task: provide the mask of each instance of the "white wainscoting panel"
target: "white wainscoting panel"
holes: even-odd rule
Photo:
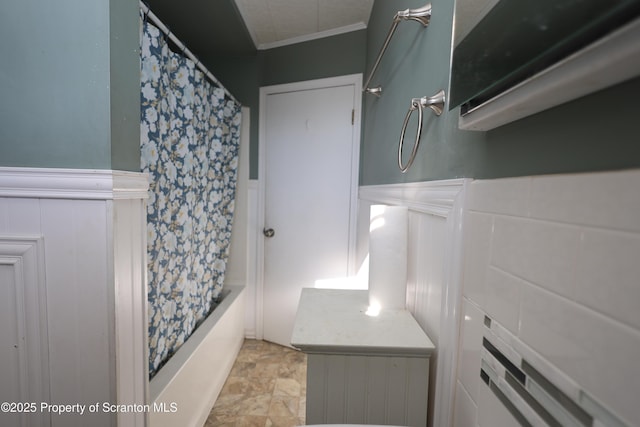
[[[442,295],[443,291],[444,259],[445,253],[442,246],[446,240],[446,218],[418,212],[411,212],[409,230],[412,237],[409,242],[408,277],[406,301],[408,308],[437,346],[440,338],[440,330]]]
[[[42,286],[38,310],[25,310],[25,326],[39,321],[42,346],[46,347],[35,363],[44,364],[49,368],[48,375],[42,367],[40,378],[34,373],[34,381],[48,382],[48,395],[37,398],[37,403],[67,404],[124,403],[144,402],[146,385],[146,294],[145,284],[146,224],[145,204],[148,182],[145,175],[131,172],[57,169],[11,168],[0,167],[0,236],[17,239],[21,236],[36,236],[36,245],[42,256],[37,256],[40,276],[24,276],[26,289]],[[77,414],[51,415],[50,426],[125,426],[144,425],[144,416],[119,416],[112,411],[86,412],[81,416]],[[1,275],[17,278],[4,264]],[[3,335],[9,326],[2,322],[0,326]]]
[[[69,402],[87,404],[114,400],[115,382],[114,361],[115,349],[111,340],[113,333],[113,298],[108,289],[109,276],[107,261],[110,255],[108,250],[106,201],[87,200],[41,199],[41,213],[42,233],[45,243],[47,294],[47,306],[49,317],[49,353],[51,369],[51,400],[58,403]],[[105,425],[116,415],[101,413],[92,413],[79,417],[73,413],[53,417],[53,426]]]
[[[429,426],[451,426],[453,401],[455,390],[455,376],[460,316],[461,293],[462,221],[465,189],[469,180],[465,179],[448,180],[360,187],[360,215],[361,221],[372,204],[383,204],[408,207],[409,213],[407,276],[407,308],[437,347],[436,356],[431,358],[429,400]],[[358,248],[364,248],[366,235],[360,231]],[[359,253],[359,260],[365,256]]]
[[[143,404],[147,402],[148,354],[147,283],[146,204],[144,199],[117,199],[112,202],[113,206],[113,233],[108,233],[113,235],[113,259],[115,323],[117,388],[117,403],[122,404]],[[119,412],[118,417],[118,426],[144,426],[146,414],[142,412]]]
[[[43,240],[38,237],[0,237],[0,325],[0,359],[2,363],[0,367],[0,401],[18,403],[32,402],[36,403],[49,401],[49,371],[46,296],[44,277],[44,261]],[[50,425],[50,414],[40,411],[39,405],[36,411],[29,412],[16,408],[14,413],[4,411],[0,412],[0,425],[20,425],[41,426]]]

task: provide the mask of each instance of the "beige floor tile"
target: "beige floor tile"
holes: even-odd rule
[[[268,414],[269,416],[280,417],[297,417],[299,408],[299,397],[273,396],[269,409]]]
[[[278,378],[279,364],[277,363],[270,363],[256,362],[255,367],[248,372],[248,376],[251,377],[274,378]]]
[[[304,425],[304,420],[294,417],[269,417],[264,427],[291,427],[300,426]]]
[[[268,416],[241,416],[236,419],[235,427],[265,427],[267,420]]]
[[[298,416],[299,417],[303,419],[306,417],[306,397],[301,397],[299,401],[299,405]]]
[[[278,377],[283,378],[291,378],[296,379],[299,381],[306,381],[306,362],[298,362],[300,363],[281,364],[279,370]]]
[[[275,385],[277,378],[250,377],[245,379],[248,389],[248,393],[253,394],[258,394],[273,393],[274,391]]]
[[[242,403],[240,404],[239,415],[255,415],[264,416],[268,415],[269,410],[272,399],[272,393],[267,394],[246,396]]]
[[[238,417],[235,415],[213,414],[212,412],[207,419],[203,427],[234,427]]]
[[[229,375],[229,376],[240,377],[245,377],[249,375],[256,367],[256,362],[235,362]]]
[[[251,383],[248,379],[249,378],[243,377],[229,376],[226,381],[221,391],[221,395],[229,395],[246,394],[249,390]]]
[[[306,356],[297,350],[262,341],[252,340],[245,340],[228,378],[206,422],[205,427],[261,427],[265,426],[278,427],[291,427],[304,425],[305,413],[306,378]]]
[[[289,378],[277,378],[275,384],[273,395],[276,396],[282,396],[299,397],[301,394],[301,385],[297,380]]]
[[[212,412],[213,413],[221,415],[239,415],[239,413],[242,403],[246,398],[244,395],[223,395],[221,394],[216,401],[214,406]]]
[[[242,349],[239,353],[237,357],[236,362],[255,362],[261,357],[261,353],[259,349]]]

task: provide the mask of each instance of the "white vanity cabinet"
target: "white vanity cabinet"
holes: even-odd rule
[[[429,376],[429,360],[435,349],[433,344],[409,312],[405,310],[383,310],[376,316],[366,315],[369,300],[367,291],[354,290],[303,289],[295,321],[291,344],[307,354],[307,379],[306,424],[326,424],[333,423],[426,426]]]

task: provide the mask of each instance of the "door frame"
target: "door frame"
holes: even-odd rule
[[[266,105],[267,96],[275,94],[353,85],[354,89],[354,115],[352,133],[351,193],[349,227],[348,268],[348,275],[354,275],[356,271],[356,250],[359,172],[361,125],[362,95],[362,73],[348,75],[260,87],[259,108],[258,183],[258,194],[256,244],[256,339],[263,339],[264,312],[263,308],[264,282],[264,237],[262,230],[264,226],[266,203],[265,197],[266,183]]]

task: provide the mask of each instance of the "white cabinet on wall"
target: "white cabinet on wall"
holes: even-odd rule
[[[0,413],[0,425],[69,426],[125,426],[143,425],[145,414],[122,414],[101,410],[89,412],[88,405],[145,403],[146,375],[146,316],[145,312],[146,216],[145,202],[148,184],[146,177],[138,173],[109,171],[20,168],[0,168],[0,358],[0,400],[10,402],[32,402],[36,404],[36,412],[22,414]],[[58,415],[46,409],[49,404],[78,404],[71,413]],[[86,405],[80,416],[81,405]]]

